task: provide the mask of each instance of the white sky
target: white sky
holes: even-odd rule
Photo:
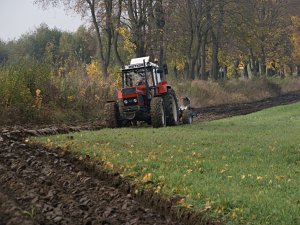
[[[32,4],[34,0],[0,0],[0,40],[6,41],[15,39],[19,38],[23,34],[32,31],[42,23],[46,23],[51,29],[55,27],[61,30],[68,31],[76,31],[79,26],[84,23],[81,19],[80,15],[73,14],[69,12],[67,13],[61,8],[48,8],[47,10],[43,10],[40,6]]]

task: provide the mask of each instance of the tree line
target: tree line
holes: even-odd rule
[[[88,28],[81,27],[74,34],[48,29],[44,24],[33,33],[25,35],[18,40],[7,43],[0,42],[0,62],[4,62],[8,57],[16,59],[19,55],[49,60],[58,73],[60,69],[66,70],[75,62],[90,63],[92,59],[96,59],[103,77],[108,78],[112,67],[118,67],[129,62],[129,58],[149,55],[152,59],[157,58],[160,65],[167,63],[177,78],[205,80],[209,79],[218,80],[227,77],[243,78],[278,75],[300,74],[300,20],[298,16],[299,3],[295,0],[149,0],[36,0],[35,3],[44,7],[62,7],[86,17],[89,21]]]

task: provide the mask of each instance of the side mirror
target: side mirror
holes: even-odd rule
[[[166,74],[167,76],[168,72],[168,68],[167,64],[164,64],[163,67],[164,74]]]

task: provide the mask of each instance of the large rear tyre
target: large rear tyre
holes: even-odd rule
[[[105,103],[105,124],[107,128],[116,128],[120,127],[119,117],[119,113],[117,104],[115,102]]]
[[[151,107],[150,113],[151,115],[151,121],[152,125],[154,128],[158,128],[166,126],[166,117],[164,108],[163,103],[163,99],[160,97],[156,97],[151,100],[150,108]]]
[[[168,91],[163,97],[164,104],[166,116],[166,124],[169,126],[175,126],[179,124],[179,111],[178,102],[175,93],[173,89],[169,89]]]
[[[193,121],[192,116],[192,112],[189,110],[184,110],[182,113],[182,123],[185,124],[192,124],[192,119]]]

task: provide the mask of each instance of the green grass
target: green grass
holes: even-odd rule
[[[95,160],[105,160],[108,168],[122,171],[122,174],[135,177],[142,182],[151,179],[158,186],[156,191],[166,195],[180,195],[186,198],[179,203],[184,207],[192,207],[195,211],[202,212],[209,218],[217,218],[223,220],[228,224],[300,224],[300,103],[292,105],[277,107],[249,115],[209,122],[198,123],[188,126],[169,127],[161,129],[143,128],[105,129],[94,132],[83,132],[72,134],[75,138],[71,141],[67,134],[40,138],[36,140],[52,145],[58,145],[84,155],[88,154]]]

